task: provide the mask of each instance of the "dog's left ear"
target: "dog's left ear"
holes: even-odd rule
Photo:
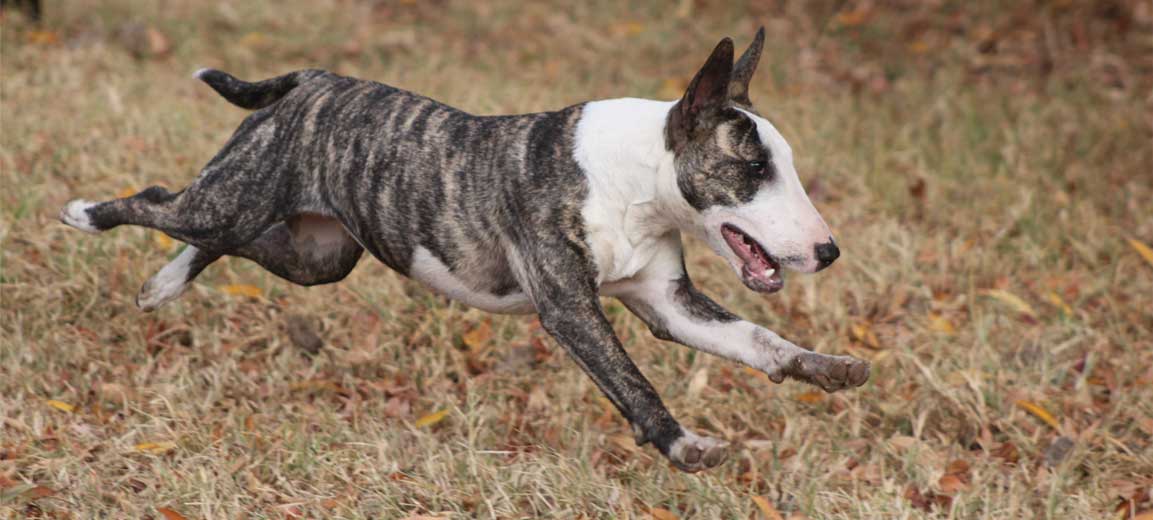
[[[690,139],[701,131],[710,127],[716,116],[729,104],[728,87],[732,77],[733,61],[733,44],[731,39],[726,37],[721,40],[714,49],[707,60],[691,81],[684,95],[671,110],[666,128],[666,144],[669,149],[679,152]]]
[[[748,96],[749,84],[760,60],[764,42],[764,30],[762,26],[757,32],[753,41],[739,59],[734,66],[728,89],[729,97],[733,102],[744,107],[751,107],[752,104]]]

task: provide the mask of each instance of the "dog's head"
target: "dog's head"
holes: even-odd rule
[[[734,65],[733,44],[727,37],[720,42],[691,82],[683,96],[670,111],[666,124],[666,145],[673,152],[677,184],[681,196],[694,211],[691,227],[740,274],[746,286],[758,292],[774,292],[783,288],[782,267],[803,272],[816,272],[831,264],[839,254],[826,224],[807,196],[795,170],[791,148],[773,125],[754,111],[748,97],[748,85],[758,63],[763,43],[763,28],[748,49]]]

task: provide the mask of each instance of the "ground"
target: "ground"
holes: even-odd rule
[[[10,10],[2,15],[0,172],[0,517],[260,518],[536,517],[657,518],[1148,518],[1153,469],[1153,80],[1153,8],[1146,2],[1028,2],[1009,10],[997,2],[771,2],[587,3],[287,1],[274,3],[48,1],[39,26]],[[153,231],[130,227],[91,237],[58,223],[57,210],[70,198],[105,199],[157,184],[177,189],[189,183],[245,115],[190,76],[198,67],[217,67],[252,80],[311,66],[386,82],[483,114],[537,111],[610,96],[674,98],[720,37],[730,34],[741,48],[763,24],[769,37],[751,98],[792,144],[802,179],[841,245],[842,259],[818,276],[792,275],[779,295],[755,295],[700,244],[689,243],[689,269],[701,289],[733,310],[817,351],[859,356],[873,362],[872,380],[859,389],[829,395],[794,381],[779,385],[730,362],[657,340],[617,302],[605,307],[628,350],[685,425],[731,440],[737,448],[725,466],[695,476],[677,472],[650,447],[636,448],[626,424],[532,317],[494,316],[451,303],[368,258],[340,285],[295,287],[240,259],[213,264],[182,299],[150,314],[136,310],[135,293],[182,246]]]

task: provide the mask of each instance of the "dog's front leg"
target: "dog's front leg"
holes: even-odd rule
[[[639,370],[625,351],[604,314],[592,285],[568,275],[551,275],[538,272],[531,283],[533,296],[543,328],[572,356],[630,423],[639,446],[649,441],[678,468],[685,471],[694,472],[717,466],[727,458],[728,444],[721,440],[700,436],[682,427],[671,415],[650,383]]]
[[[697,290],[692,284],[684,270],[678,249],[677,258],[655,263],[633,281],[620,284],[615,292],[620,300],[648,325],[655,336],[742,363],[764,372],[775,382],[779,383],[789,377],[816,385],[829,392],[864,384],[869,376],[869,363],[847,356],[836,356],[817,353],[797,346],[769,330],[734,315]]]

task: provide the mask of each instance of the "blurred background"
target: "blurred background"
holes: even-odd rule
[[[515,2],[307,0],[268,2],[89,0],[7,1],[0,32],[0,516],[203,518],[407,517],[902,518],[1149,518],[1153,513],[1153,68],[1153,4],[1147,1],[837,1]],[[750,97],[792,144],[801,178],[841,245],[842,260],[819,276],[791,276],[786,291],[767,297],[749,292],[699,244],[689,243],[689,269],[701,289],[730,308],[806,347],[872,360],[873,379],[861,389],[829,395],[797,383],[773,385],[762,374],[658,340],[615,301],[603,302],[625,345],[685,425],[730,439],[738,448],[726,466],[697,476],[675,473],[651,447],[636,448],[627,425],[531,317],[492,316],[445,300],[367,258],[343,284],[305,289],[284,282],[243,260],[218,261],[181,300],[148,315],[132,303],[140,284],[182,247],[162,234],[134,227],[91,237],[59,225],[55,213],[70,198],[107,199],[157,184],[177,190],[190,182],[246,115],[190,77],[198,67],[215,67],[253,81],[301,68],[320,68],[403,87],[478,114],[530,112],[612,97],[677,98],[718,40],[730,35],[742,50],[762,25],[768,38]]]

